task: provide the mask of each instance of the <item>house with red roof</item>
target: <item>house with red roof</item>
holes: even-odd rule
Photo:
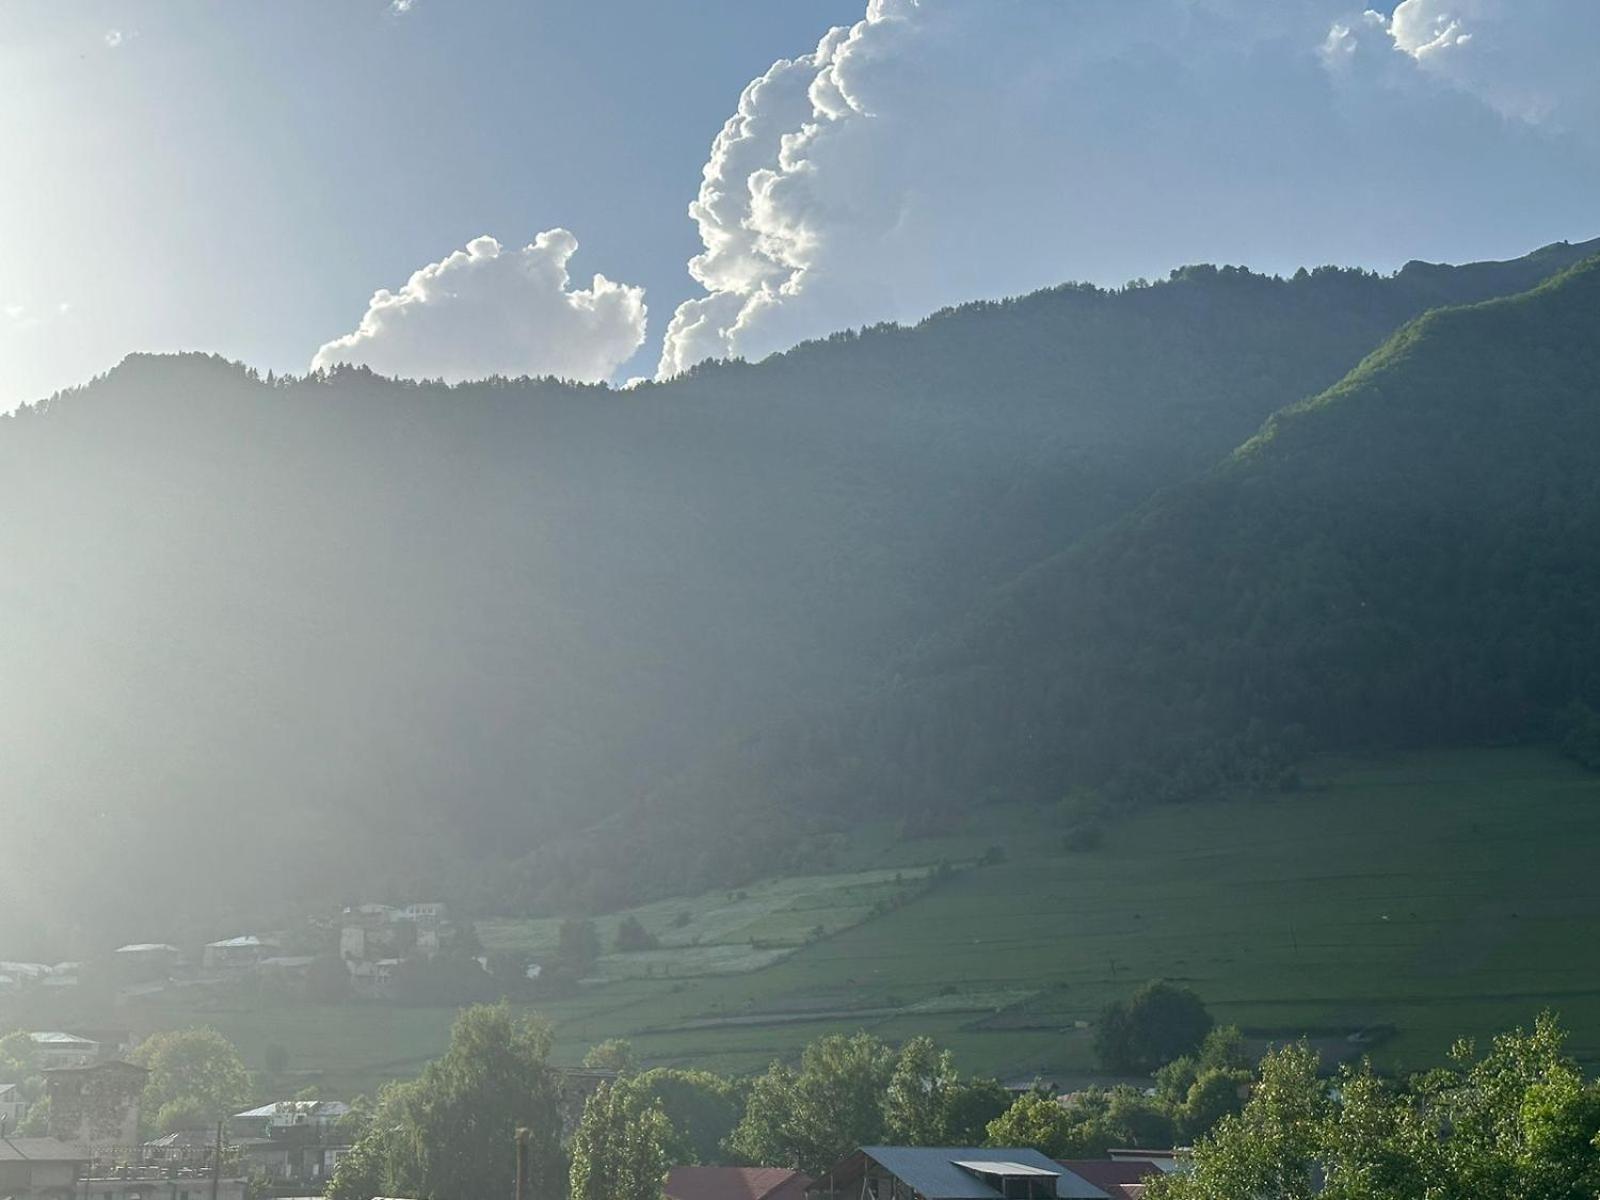
[[[812,1182],[809,1176],[789,1168],[762,1167],[679,1166],[670,1170],[664,1188],[665,1200],[804,1200],[805,1192]]]

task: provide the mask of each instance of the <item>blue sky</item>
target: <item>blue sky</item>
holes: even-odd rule
[[[1204,259],[1275,270],[1333,260],[1390,269],[1409,259],[1511,256],[1547,241],[1600,235],[1600,7],[1591,0],[1405,0],[1373,12],[1335,0],[695,0],[519,0],[263,0],[76,3],[6,0],[0,21],[0,408],[79,382],[134,350],[204,349],[279,370],[304,371],[314,359],[364,361],[396,374],[555,373],[623,380],[668,371],[713,354],[760,356],[808,335],[1079,277],[1110,284]],[[712,182],[691,220],[704,168]]]

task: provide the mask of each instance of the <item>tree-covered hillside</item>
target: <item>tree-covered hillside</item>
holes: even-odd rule
[[[12,956],[89,951],[110,940],[167,940],[331,898],[441,890],[518,906],[604,905],[651,888],[703,886],[746,870],[737,817],[770,834],[770,806],[811,812],[847,778],[828,744],[797,754],[803,769],[773,773],[762,752],[881,693],[885,671],[990,599],[993,589],[1217,460],[1281,406],[1325,389],[1400,324],[1437,303],[1471,301],[1527,287],[1596,248],[1558,245],[1512,263],[1456,268],[1414,264],[1392,277],[1325,269],[1282,280],[1205,266],[1113,293],[1075,286],[804,346],[761,364],[706,366],[677,381],[623,392],[522,380],[449,387],[395,383],[361,372],[276,381],[207,357],[132,357],[105,378],[0,421],[0,758],[7,825],[0,843],[0,946]],[[862,743],[879,777],[915,761],[899,792],[933,781],[945,797],[1011,780],[968,764],[946,771],[912,744]],[[924,734],[975,754],[1006,753],[992,721],[1010,708],[965,714],[937,698],[960,685],[908,689],[953,725]],[[1017,729],[1054,730],[1053,684],[1020,683],[1008,705],[1047,692]],[[1043,670],[1058,657],[1053,635],[1018,630],[1018,647]],[[174,911],[196,913],[204,929],[171,929]],[[800,856],[803,843],[768,837],[761,845]],[[648,839],[665,824],[679,833],[666,851]],[[855,802],[903,802],[872,789]],[[1202,702],[1174,693],[1163,708]]]
[[[1333,389],[1283,410],[1205,477],[1162,494],[1102,534],[1028,571],[956,632],[919,653],[896,689],[838,727],[836,794],[876,793],[913,807],[935,794],[954,804],[990,792],[1055,800],[1076,785],[1097,789],[1110,802],[1191,799],[1234,779],[1284,779],[1298,750],[1492,742],[1548,734],[1553,717],[1571,702],[1600,703],[1600,258],[1518,297],[1432,312],[1405,327]]]

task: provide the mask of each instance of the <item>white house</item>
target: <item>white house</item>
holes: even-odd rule
[[[271,1137],[275,1131],[299,1127],[310,1127],[324,1134],[352,1110],[347,1103],[336,1100],[286,1100],[268,1104],[236,1114],[231,1119],[233,1130],[238,1136]]]
[[[203,954],[203,965],[209,969],[244,969],[256,966],[272,947],[272,943],[255,935],[243,935],[207,944]]]

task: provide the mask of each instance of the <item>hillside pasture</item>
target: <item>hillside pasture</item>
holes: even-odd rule
[[[1158,976],[1195,988],[1220,1020],[1240,1024],[1259,1047],[1309,1034],[1334,1054],[1370,1052],[1381,1067],[1414,1068],[1438,1062],[1453,1039],[1525,1023],[1547,1005],[1563,1013],[1581,1059],[1600,1066],[1600,974],[1589,951],[1600,939],[1600,880],[1592,849],[1600,840],[1600,779],[1543,749],[1498,749],[1314,763],[1301,791],[1150,810],[1110,826],[1100,848],[1068,853],[1049,810],[1000,806],[978,811],[965,835],[921,843],[864,831],[885,868],[789,879],[633,910],[662,948],[638,954],[608,954],[579,995],[545,1005],[564,1062],[606,1037],[629,1037],[648,1061],[750,1072],[826,1033],[866,1029],[895,1040],[926,1033],[953,1048],[962,1067],[1008,1077],[1082,1081],[1093,1073],[1091,1025],[1107,1002]],[[335,1092],[410,1073],[444,1045],[449,1011],[346,1007],[182,1012],[151,1006],[139,1018],[146,1028],[202,1019],[238,1040],[253,1066],[273,1041],[290,1049],[292,1063],[318,1066]],[[547,954],[555,945],[557,922],[483,922],[484,945]],[[604,946],[611,947],[621,914],[596,921]],[[938,860],[965,864],[939,879],[923,877]],[[994,845],[1001,862],[974,865]],[[657,975],[631,964],[657,962]]]

